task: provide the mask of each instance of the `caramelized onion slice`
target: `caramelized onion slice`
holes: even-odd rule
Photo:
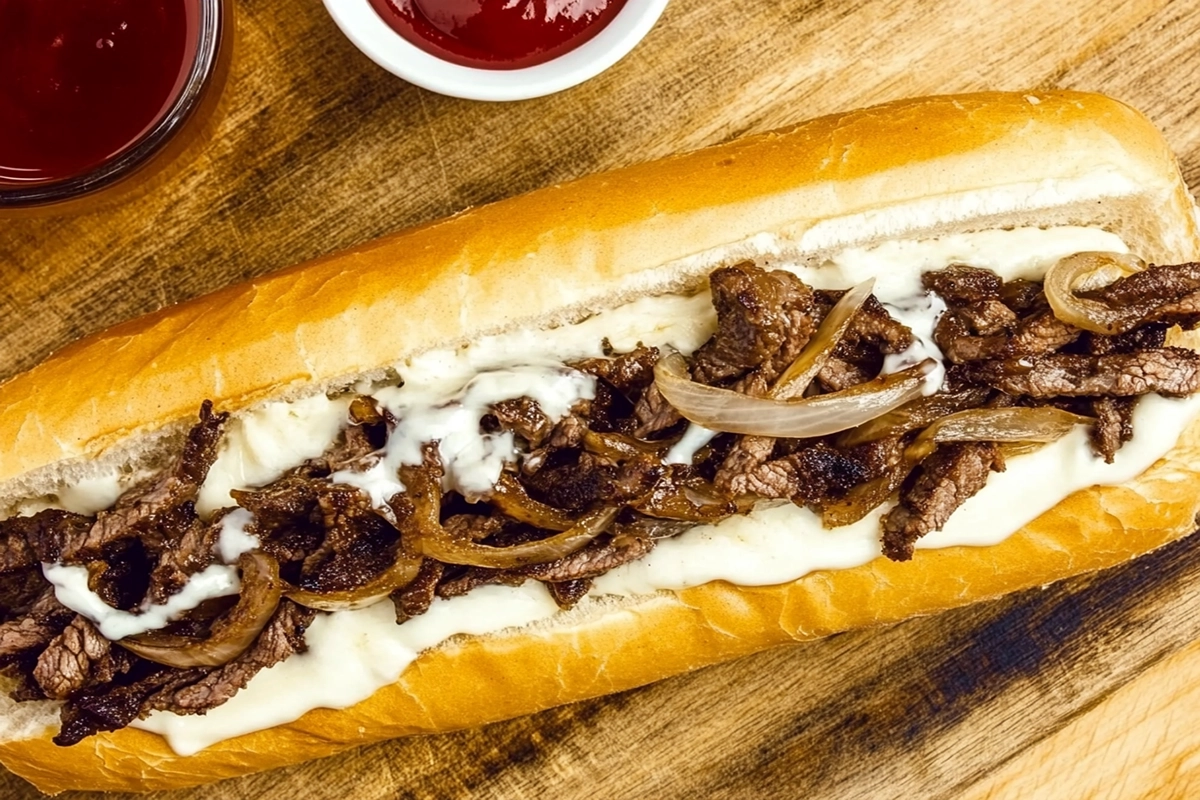
[[[583,436],[583,448],[589,452],[615,460],[651,455],[660,458],[664,457],[673,444],[673,440],[647,441],[618,433],[599,433],[588,429]]]
[[[821,512],[824,527],[833,528],[857,522],[889,498],[900,486],[915,467],[934,450],[938,442],[965,441],[986,441],[1024,445],[1056,441],[1077,425],[1094,423],[1091,418],[1051,407],[1009,407],[1005,408],[973,408],[944,416],[923,430],[905,450],[902,462],[882,476],[852,488],[844,497],[826,504]],[[1006,455],[1015,455],[1029,450],[1006,450]]]
[[[555,561],[580,550],[594,539],[612,523],[617,513],[617,508],[608,508],[584,515],[572,528],[545,539],[508,546],[491,546],[455,538],[439,525],[422,531],[419,545],[424,555],[446,563],[498,569],[507,569]]]
[[[735,502],[720,496],[714,487],[701,479],[678,481],[662,480],[645,496],[631,503],[630,507],[652,518],[708,523],[718,521],[733,515],[740,509]]]
[[[876,279],[871,278],[846,291],[822,321],[812,339],[804,348],[801,353],[776,382],[770,393],[771,397],[781,400],[801,396],[825,364],[850,325],[854,317],[872,293]]]
[[[506,472],[502,472],[488,499],[496,509],[515,520],[549,530],[562,531],[568,530],[575,525],[575,521],[564,512],[535,500],[528,495],[524,488],[514,476]]]
[[[405,554],[398,544],[397,556],[392,565],[362,585],[344,590],[324,592],[306,590],[285,582],[285,596],[302,606],[323,611],[337,611],[364,608],[386,599],[393,592],[406,586],[416,578],[422,562],[420,557]]]
[[[241,571],[241,588],[237,604],[215,623],[208,638],[202,639],[159,633],[149,633],[120,640],[116,643],[145,659],[168,666],[181,668],[224,665],[247,650],[269,621],[278,606],[282,593],[278,561],[261,551],[252,551],[242,555],[237,563]]]
[[[692,381],[688,375],[686,362],[677,352],[659,360],[655,367],[655,382],[666,400],[690,421],[713,430],[741,434],[793,438],[807,438],[827,435],[860,425],[922,395],[925,377],[936,367],[930,358],[904,370],[838,392],[792,401],[753,397],[727,389],[708,386]]]
[[[1146,310],[1138,307],[1112,307],[1098,300],[1079,297],[1076,290],[1095,290],[1119,278],[1145,269],[1145,262],[1130,254],[1099,252],[1082,252],[1061,259],[1047,271],[1044,281],[1045,295],[1056,317],[1064,322],[1087,331],[1109,335],[1121,333],[1136,327],[1144,316]]]
[[[554,561],[580,550],[608,528],[616,516],[618,508],[607,508],[585,514],[569,529],[545,539],[508,546],[490,546],[453,536],[440,523],[441,498],[440,468],[401,468],[401,477],[408,490],[408,497],[414,511],[401,522],[402,544],[411,550],[445,563],[497,569],[506,569]]]
[[[926,427],[939,419],[956,412],[980,406],[988,399],[990,389],[982,387],[967,389],[953,393],[942,393],[918,398],[903,406],[865,423],[840,435],[837,442],[840,447],[852,447],[892,436],[896,436]]]
[[[965,441],[1016,442],[1050,442],[1058,440],[1078,424],[1093,424],[1094,419],[1052,407],[1008,407],[991,409],[985,408],[969,409],[942,418],[922,431],[906,451],[906,458],[919,460],[939,442]]]

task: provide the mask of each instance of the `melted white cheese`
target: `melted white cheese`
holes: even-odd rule
[[[505,400],[527,396],[535,400],[552,423],[562,419],[577,402],[595,398],[595,378],[565,367],[560,362],[546,365],[526,364],[507,365],[471,375],[464,384],[457,384],[456,370],[449,363],[430,372],[412,368],[404,374],[404,385],[374,392],[375,399],[389,410],[398,421],[389,436],[380,476],[394,476],[401,465],[421,465],[423,444],[436,441],[444,472],[443,487],[470,498],[488,493],[497,482],[504,464],[515,461],[519,455],[511,431],[492,434],[480,431],[480,420],[491,406]]]
[[[289,469],[322,454],[346,423],[350,398],[342,398],[331,400],[322,394],[292,402],[276,402],[263,405],[230,421],[223,436],[218,455],[199,494],[196,505],[197,512],[206,517],[217,509],[234,505],[229,490],[258,487],[274,481]]]
[[[556,614],[542,586],[529,582],[522,587],[484,586],[459,599],[437,601],[427,614],[397,627],[389,604],[319,616],[306,636],[309,650],[259,674],[229,702],[200,718],[159,712],[133,725],[162,733],[179,753],[192,753],[222,739],[289,721],[316,707],[345,707],[392,682],[420,652],[462,632],[484,634]],[[813,513],[790,504],[763,504],[752,517],[736,517],[663,542],[648,557],[610,572],[595,581],[594,594],[639,595],[699,585],[719,578],[744,585],[787,582],[816,569],[850,568],[879,556],[878,510],[856,525],[827,530]],[[469,347],[429,353],[396,366],[402,377],[424,393],[419,413],[435,415],[481,372],[529,367],[554,368],[569,360],[601,355],[601,342],[606,336],[616,351],[628,351],[640,343],[692,352],[712,333],[716,319],[706,292],[692,297],[645,298],[553,332],[520,332],[487,337]],[[925,537],[917,546],[991,545],[1077,489],[1090,485],[1122,482],[1142,472],[1170,448],[1183,428],[1200,412],[1200,399],[1168,400],[1151,396],[1138,403],[1134,436],[1110,466],[1093,456],[1083,428],[1034,453],[1010,459],[1008,472],[990,476],[988,485],[954,514],[944,530]],[[910,315],[924,354],[935,352],[929,335],[939,310],[912,303],[920,295],[919,272],[961,262],[991,269],[1007,280],[1019,277],[1035,279],[1058,257],[1083,250],[1126,251],[1112,234],[1089,229],[1063,228],[988,232],[845,251],[803,277],[817,288],[843,288],[877,275],[876,297]],[[465,474],[484,465],[491,475],[490,454],[477,448]],[[676,455],[689,458],[701,444],[702,432],[694,432]],[[373,494],[372,481],[392,481],[383,472],[355,483]],[[389,402],[414,414],[396,389]]]
[[[87,567],[45,563],[41,566],[45,577],[55,587],[55,595],[60,603],[94,622],[101,634],[112,641],[159,629],[209,599],[237,594],[240,590],[240,580],[236,569],[222,564],[214,564],[190,576],[184,587],[164,604],[146,604],[134,612],[113,608],[88,587],[88,572]]]
[[[343,708],[365,699],[381,687],[392,683],[420,652],[459,634],[484,634],[545,619],[555,614],[559,609],[542,584],[531,581],[519,587],[481,586],[465,595],[450,599],[436,598],[426,613],[397,626],[394,608],[389,601],[363,609],[318,615],[306,634],[310,649],[257,674],[232,700],[199,716],[155,712],[148,719],[134,722],[134,726],[162,734],[179,755],[191,755],[218,741],[295,720],[305,710],[318,707]]]

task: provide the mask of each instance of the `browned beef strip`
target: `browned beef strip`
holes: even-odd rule
[[[318,503],[319,491],[326,482],[315,478],[299,475],[292,475],[283,478],[261,489],[253,490],[234,490],[231,494],[239,506],[254,514],[256,531],[266,531],[292,524],[298,519],[319,523],[321,519]]]
[[[27,613],[46,587],[46,582],[40,566],[32,566],[0,574],[0,623],[20,618]]]
[[[769,460],[775,448],[776,439],[772,437],[746,435],[738,438],[724,458],[714,480],[714,485],[721,491],[730,496],[737,496],[753,493],[759,488],[767,489],[772,485],[779,486],[778,481],[774,481],[769,485],[759,485],[759,480],[753,477],[758,469]],[[771,493],[761,495],[765,497],[783,497],[791,495]],[[782,487],[777,491],[785,491]]]
[[[399,532],[376,512],[369,497],[358,489],[348,485],[325,484],[318,493],[318,504],[324,529],[324,539],[320,548],[307,556],[301,571],[300,586],[311,591],[341,591],[362,585],[385,569],[394,561]]]
[[[965,366],[961,375],[969,381],[990,385],[1010,395],[1027,395],[1038,399],[1059,396],[1132,396],[1154,392],[1171,397],[1181,397],[1200,390],[1200,354],[1183,348],[1165,347],[1132,353],[1092,356],[1055,354],[1041,357],[982,362]]]
[[[1098,290],[1082,293],[1081,296],[1100,300],[1115,307],[1159,306],[1176,303],[1200,291],[1200,263],[1187,263],[1176,265],[1152,265],[1143,270],[1121,278]]]
[[[417,575],[410,584],[392,593],[391,598],[395,607],[397,624],[401,624],[407,620],[425,613],[434,599],[437,586],[445,571],[445,564],[426,557],[422,563]]]
[[[74,613],[58,602],[53,587],[46,586],[27,614],[19,618],[0,624],[0,664],[7,663],[24,654],[42,649],[53,640],[74,617]]]
[[[204,669],[191,669],[183,670],[149,665],[137,679],[127,683],[98,686],[84,690],[64,704],[62,711],[62,724],[59,734],[52,739],[58,746],[71,746],[96,733],[122,729],[139,716],[148,698],[167,687],[175,687],[194,681],[203,676]],[[140,662],[144,666],[150,662]]]
[[[135,658],[128,651],[115,645],[98,631],[92,622],[78,614],[40,655],[32,674],[47,698],[64,699],[87,686],[109,684],[115,676],[128,672]]]
[[[714,271],[710,276],[710,285],[717,314],[718,330],[694,355],[691,374],[695,380],[709,384],[737,377],[754,368],[765,372],[768,381],[773,380],[796,358],[815,330],[816,324],[810,313],[813,306],[813,291],[793,274],[785,271],[766,271],[747,262]]]
[[[497,516],[473,514],[457,514],[445,519],[443,526],[452,537],[472,541],[479,541],[499,533],[504,523],[503,519]]]
[[[883,517],[883,552],[890,559],[900,561],[911,560],[916,540],[928,533],[940,529],[959,506],[983,487],[990,471],[1003,471],[1004,464],[999,445],[988,442],[945,443],[922,462],[920,475],[912,486],[902,493],[901,502]]]
[[[0,572],[18,569],[42,562],[57,562],[65,545],[86,535],[94,522],[93,518],[57,509],[46,509],[30,516],[11,517],[0,522]]]
[[[275,665],[293,654],[306,652],[307,647],[303,637],[316,612],[284,599],[269,622],[250,649],[226,664],[211,671],[195,682],[180,688],[158,692],[144,710],[167,709],[180,714],[201,714],[226,702],[248,683],[250,679],[262,669]]]
[[[1018,316],[1001,301],[997,298],[980,301],[955,309],[966,324],[971,333],[982,336],[990,336],[1007,332],[1016,326],[1018,321]]]
[[[939,318],[934,330],[934,341],[950,363],[962,363],[994,358],[1003,357],[1008,339],[1007,334],[977,335],[972,332],[969,320],[963,315],[954,310],[948,310]]]
[[[574,513],[581,513],[601,505],[610,505],[629,500],[648,490],[654,483],[661,471],[647,460],[632,460],[620,465],[613,464],[609,459],[586,452],[562,451],[533,475],[524,476],[523,482],[531,497],[559,509]]]
[[[569,364],[574,368],[606,381],[622,393],[631,398],[639,396],[654,380],[654,367],[660,355],[657,348],[639,345],[635,350],[609,358],[592,358]]]
[[[154,603],[165,603],[169,597],[181,590],[191,575],[202,570],[214,562],[216,558],[215,549],[221,530],[222,513],[207,524],[195,517],[183,535],[164,550],[150,576],[147,597]]]
[[[588,430],[587,421],[574,414],[571,414],[559,421],[551,433],[548,443],[550,447],[558,449],[580,447]]]
[[[636,402],[634,413],[637,425],[632,434],[639,438],[649,439],[678,425],[683,419],[676,409],[667,402],[655,384],[651,384]]]
[[[322,474],[343,470],[357,470],[362,471],[372,466],[377,457],[378,452],[385,442],[377,435],[376,430],[383,425],[362,425],[348,425],[340,433],[336,442],[310,465]]]
[[[871,347],[873,352],[893,354],[902,352],[913,344],[913,334],[907,326],[892,318],[885,308],[872,294],[867,299],[851,321],[842,341],[849,345],[865,344]],[[839,297],[843,292],[836,292]],[[782,367],[789,366],[790,362]]]
[[[925,289],[934,292],[940,296],[949,304],[960,306],[1001,297],[1002,280],[990,270],[962,265],[951,265],[945,269],[922,273],[922,282]]]
[[[106,604],[124,610],[132,610],[146,597],[153,561],[140,541],[134,538],[110,545],[106,550],[105,559],[88,562],[89,588],[103,599]]]
[[[605,542],[596,541],[579,551],[556,561],[524,567],[518,570],[521,574],[549,583],[556,583],[595,577],[647,554],[655,547],[655,541],[647,538],[626,537],[611,539]]]
[[[235,491],[231,494],[237,503],[255,515],[250,531],[261,538],[263,550],[284,565],[306,560],[324,541],[323,519],[318,503],[318,496],[325,481],[301,474],[291,474],[262,489],[250,491]]]
[[[1132,416],[1137,398],[1115,398],[1101,397],[1094,400],[1092,404],[1092,412],[1096,420],[1091,432],[1092,446],[1096,453],[1104,457],[1106,462],[1112,463],[1116,453],[1124,443],[1129,441],[1133,435]]]
[[[495,423],[496,429],[510,431],[526,441],[531,449],[538,448],[550,434],[554,426],[535,400],[528,397],[520,397],[496,403],[489,410],[489,416]]]
[[[586,578],[559,582],[547,583],[546,586],[551,596],[559,607],[564,610],[572,607],[589,592],[592,585],[592,579]]]
[[[173,525],[180,517],[172,512],[183,503],[194,501],[199,488],[216,458],[221,433],[228,413],[213,414],[211,401],[205,401],[200,410],[200,421],[188,432],[182,453],[171,468],[165,471],[151,486],[126,493],[111,510],[100,514],[85,536],[73,537],[63,546],[61,558],[64,562],[75,563],[100,557],[104,548],[111,543],[132,537],[140,537],[147,549],[158,550],[165,541],[181,537],[186,530]]]
[[[1149,323],[1120,334],[1109,336],[1091,333],[1086,334],[1086,352],[1091,355],[1106,355],[1116,353],[1132,353],[1140,350],[1161,348],[1165,345],[1168,326],[1163,323]]]
[[[1047,307],[1047,303],[1041,283],[1022,279],[1015,279],[1005,282],[1000,290],[1000,297],[1005,304],[1019,315],[1025,315],[1032,311]]]
[[[1051,353],[1078,339],[1082,331],[1058,319],[1048,308],[1037,312],[1015,324],[1009,331],[983,335],[981,331],[972,331],[973,325],[967,316],[957,311],[947,311],[939,320],[935,330],[935,341],[951,363],[963,363],[988,359],[1013,358]]]
[[[1022,356],[1039,355],[1053,352],[1069,344],[1079,338],[1082,332],[1078,329],[1060,320],[1049,309],[1033,314],[1022,321],[1009,342],[1007,354],[1011,356]]]
[[[518,586],[527,580],[526,576],[514,570],[502,570],[479,567],[468,567],[466,568],[447,569],[435,592],[438,597],[449,598],[464,595],[478,586],[500,583],[507,585]]]
[[[652,539],[661,539],[674,537],[696,526],[694,522],[686,520],[663,519],[638,515],[633,520],[623,521],[619,516],[617,521],[610,530],[613,539],[625,536]]]
[[[870,381],[876,376],[879,368],[852,361],[840,355],[835,351],[822,367],[817,376],[817,380],[824,391],[831,392],[840,391]]]

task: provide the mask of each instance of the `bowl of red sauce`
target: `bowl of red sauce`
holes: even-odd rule
[[[604,71],[623,57],[649,32],[667,4],[667,0],[323,0],[334,21],[359,49],[383,68],[408,81],[441,94],[477,100],[502,101],[526,99],[546,95],[574,86]]]
[[[30,208],[81,200],[114,187],[167,156],[222,83],[232,42],[231,0],[0,0],[0,210]]]

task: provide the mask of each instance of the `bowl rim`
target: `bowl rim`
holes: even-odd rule
[[[22,183],[0,183],[0,209],[32,208],[72,200],[98,192],[122,181],[150,162],[174,137],[184,126],[204,99],[211,79],[217,74],[221,62],[222,44],[231,33],[231,6],[229,0],[199,0],[196,48],[190,70],[181,81],[170,107],[133,142],[110,159],[83,173],[54,181]]]
[[[480,101],[512,101],[541,97],[572,87],[606,70],[631,51],[654,26],[670,0],[629,0],[605,27],[580,46],[544,63],[517,69],[485,69],[454,64],[425,51],[397,34],[375,11],[369,0],[324,0],[324,5],[336,24],[358,49],[379,66],[413,84],[444,95]]]

